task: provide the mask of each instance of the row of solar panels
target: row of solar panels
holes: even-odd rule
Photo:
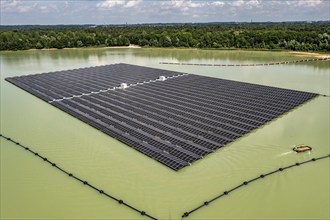
[[[146,91],[149,91],[157,88],[157,91],[159,95],[165,94],[170,97],[175,97],[179,93],[182,100],[189,100],[190,103],[201,107],[207,107],[216,111],[222,111],[220,110],[229,111],[242,111],[246,114],[255,116],[256,114],[263,118],[267,118],[275,115],[267,112],[262,114],[259,109],[248,109],[246,105],[240,105],[239,100],[231,99],[230,97],[222,96],[222,98],[213,99],[209,97],[198,94],[200,96],[194,95],[199,92],[195,89],[191,91],[183,90],[178,87],[174,87],[174,88],[164,84],[150,84],[152,85],[147,85],[143,88],[149,89]]]
[[[110,65],[92,68],[88,68],[55,72],[42,74],[24,76],[17,78],[9,78],[6,80],[13,82],[16,80],[22,83],[29,85],[32,89],[38,90],[49,96],[48,100],[59,99],[66,97],[70,97],[74,95],[78,95],[95,92],[99,92],[101,90],[105,90],[117,87],[122,83],[131,84],[142,83],[148,81],[157,79],[161,76],[169,77],[175,75],[182,75],[182,73],[167,71],[161,71],[155,72],[154,69],[150,68],[135,66],[124,64],[113,64],[115,65]]]
[[[151,157],[175,170],[181,169],[183,167],[189,165],[189,161],[193,161],[199,157],[188,150],[187,152],[183,147],[174,146],[170,143],[154,136],[132,126],[127,124],[128,120],[119,120],[115,117],[106,116],[96,111],[80,105],[71,100],[65,100],[62,102],[54,102],[53,105],[59,108],[90,125],[136,149],[150,157]]]
[[[243,92],[237,89],[237,91],[231,92],[226,88],[221,85],[221,83],[213,88],[208,90],[202,91],[204,89],[200,87],[206,83],[200,80],[199,84],[190,85],[189,83],[185,83],[185,81],[192,77],[197,77],[193,75],[186,75],[185,77],[163,84],[151,84],[144,86],[153,88],[157,87],[157,91],[162,89],[170,92],[169,93],[177,92],[184,96],[193,96],[201,101],[209,102],[214,104],[221,103],[222,105],[227,103],[231,108],[234,106],[240,106],[243,108],[251,108],[252,110],[266,112],[265,114],[269,114],[272,115],[278,113],[275,111],[281,110],[288,105],[295,105],[301,102],[301,99],[307,99],[315,96],[315,94],[311,93],[290,90],[284,89],[276,89],[281,92],[276,92],[278,93],[263,91],[264,92],[252,91],[252,95],[257,95],[257,97],[253,97],[247,92]],[[261,96],[264,93],[269,95],[266,97]],[[271,91],[274,88],[270,87]],[[220,83],[223,80],[219,80]]]
[[[171,89],[166,85],[171,83],[168,82],[164,83],[155,83],[143,86],[144,87],[135,87],[130,90],[136,92],[138,91],[147,96],[152,97],[173,103],[178,103],[194,110],[205,111],[210,114],[217,114],[220,112],[226,114],[226,118],[229,118],[238,116],[240,121],[242,121],[258,125],[255,122],[265,123],[273,118],[278,114],[287,111],[296,105],[296,104],[315,96],[314,94],[294,94],[294,97],[288,95],[284,97],[280,97],[273,95],[266,103],[263,110],[265,113],[259,110],[253,110],[253,108],[263,102],[263,100],[255,100],[248,105],[243,107],[238,105],[240,104],[240,100],[231,100],[228,96],[221,99],[218,98],[216,103],[208,100],[212,99],[208,97],[198,98],[199,89],[196,89],[187,95],[186,90],[178,90]],[[280,100],[284,102],[281,104],[273,104]],[[226,102],[229,99],[231,103]],[[272,112],[268,111],[272,108]],[[243,120],[247,119],[251,121]]]
[[[130,100],[134,100],[136,105],[142,104],[144,109],[149,107],[147,106],[151,106],[164,114],[168,117],[171,117],[188,124],[193,123],[194,126],[208,128],[211,130],[218,129],[218,133],[229,137],[242,134],[244,131],[253,129],[253,126],[243,128],[245,124],[239,123],[241,122],[230,120],[232,119],[221,117],[213,118],[209,118],[204,115],[199,114],[183,106],[176,105],[169,103],[163,103],[162,101],[146,96],[141,96],[138,92],[126,91],[121,94],[126,98]],[[181,119],[184,118],[185,120]]]
[[[178,133],[181,131],[190,135],[182,137],[187,139],[192,140],[197,137],[200,140],[204,140],[203,146],[214,149],[214,143],[218,143],[225,144],[229,140],[238,136],[240,135],[234,135],[229,139],[225,135],[229,135],[228,133],[224,133],[218,128],[219,132],[217,134],[206,129],[210,127],[202,123],[197,122],[181,115],[173,114],[173,113],[151,105],[145,105],[138,102],[131,102],[124,98],[119,94],[109,93],[105,94],[99,94],[93,97],[95,97],[102,102],[103,106],[106,103],[112,103],[118,107],[132,113],[138,117],[148,118],[150,124],[151,120],[155,121],[158,126],[164,125],[170,129],[168,130],[164,129],[164,131],[175,133],[177,129]]]
[[[176,111],[181,109],[177,106],[170,110],[170,103],[161,104],[158,100],[152,98],[152,92],[148,96],[144,96],[140,99],[139,89],[144,88],[144,86],[132,88],[124,91],[111,91],[104,93],[61,101],[76,111],[90,116],[96,122],[100,121],[111,125],[125,134],[125,138],[133,137],[141,141],[146,144],[150,144],[160,150],[171,155],[175,158],[187,162],[178,166],[176,163],[166,164],[175,170],[181,168],[218,148],[253,129],[253,125],[247,129],[229,130],[228,122],[225,129],[223,123],[213,124],[209,122],[210,118],[200,116],[196,113],[195,118],[190,118],[193,109],[188,110],[183,108],[181,113]],[[195,133],[181,125],[191,125],[194,127],[201,127],[200,122],[204,122],[204,134],[210,135],[206,137]],[[176,124],[176,126],[172,126],[162,122],[165,116],[169,118],[175,117],[175,121],[183,122],[183,124]],[[156,120],[149,117],[149,112],[154,112],[158,117]],[[177,100],[173,99],[173,103],[178,102],[179,96],[176,96]],[[136,106],[140,106],[140,115],[137,110]],[[212,137],[212,133],[222,135]],[[163,160],[162,155],[156,160]],[[230,118],[222,117],[226,120],[230,120]],[[202,149],[200,146],[207,147]],[[230,132],[238,132],[235,134]]]
[[[272,98],[275,94],[277,97],[281,97],[285,98],[289,95],[312,95],[309,93],[303,92],[286,89],[282,89],[278,88],[252,84],[248,83],[244,83],[220,79],[215,80],[212,78],[206,77],[202,79],[198,79],[195,75],[190,75],[183,79],[179,79],[172,83],[173,86],[178,85],[185,89],[188,88],[198,88],[199,91],[211,94],[229,95],[233,96],[246,97],[254,101],[256,99],[267,99]],[[183,84],[180,82],[184,82]]]
[[[145,106],[133,103],[131,103],[121,99],[121,95],[112,94],[108,93],[109,94],[100,94],[95,96],[89,97],[83,97],[87,99],[90,98],[96,103],[107,107],[108,108],[115,108],[122,113],[129,115],[133,118],[136,118],[140,121],[142,121],[147,124],[150,124],[166,132],[176,134],[180,137],[189,140],[195,140],[201,143],[208,148],[213,149],[217,148],[219,144],[224,144],[240,135],[233,135],[230,139],[222,134],[218,134],[209,132],[204,130],[201,123],[199,129],[192,125],[195,122],[192,120],[188,120],[182,116],[178,116],[174,119],[172,118],[170,113],[160,109],[155,108],[154,106],[148,105]],[[225,133],[226,135],[231,134],[229,133]],[[181,120],[176,120],[179,118]]]
[[[124,111],[118,109],[116,111],[95,105],[92,102],[83,100],[80,98],[76,99],[68,100],[63,101],[63,102],[72,106],[82,111],[88,112],[88,114],[93,115],[102,119],[106,119],[110,120],[114,119],[118,121],[121,125],[125,126],[127,125],[133,128],[135,132],[139,132],[141,133],[146,132],[145,136],[151,135],[152,138],[156,138],[158,137],[169,142],[182,147],[183,148],[189,148],[193,152],[199,153],[204,151],[205,152],[209,151],[205,147],[192,143],[185,143],[185,139],[178,137],[174,136],[171,132],[165,132],[157,128],[143,122],[130,117],[126,116]],[[128,133],[128,130],[124,131]],[[145,139],[141,141],[146,141]]]

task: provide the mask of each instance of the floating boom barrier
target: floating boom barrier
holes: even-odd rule
[[[100,194],[105,196],[114,201],[118,202],[118,204],[123,205],[128,208],[134,211],[139,213],[143,216],[149,217],[151,219],[156,220],[158,219],[154,217],[142,210],[140,210],[125,202],[124,201],[113,196],[101,189],[93,185],[70,172],[62,168],[47,158],[36,152],[28,147],[27,147],[12,139],[1,134],[0,133],[0,138],[2,138],[10,142],[23,149],[41,159],[45,162],[50,164],[53,167],[72,178],[80,182],[94,190]]]
[[[38,157],[63,173],[76,180],[91,188],[101,194],[117,202],[121,205],[123,205],[132,210],[139,213],[143,216],[149,217],[151,219],[156,220],[158,219],[150,215],[144,211],[134,207],[120,199],[117,198],[109,194],[103,190],[74,175],[74,174],[62,168],[55,163],[31,149],[10,138],[0,134],[0,138],[2,138],[18,146],[34,155]],[[270,172],[262,174],[252,179],[246,181],[224,192],[209,200],[204,202],[199,206],[189,211],[185,212],[182,216],[182,218],[185,218],[191,215],[191,214],[223,197],[228,196],[232,192],[242,187],[246,186],[255,181],[263,179],[278,172],[282,172],[288,169],[296,167],[323,159],[330,158],[330,154],[327,155],[296,163],[285,167],[281,167]]]
[[[251,183],[255,181],[263,179],[267,177],[276,173],[285,171],[286,169],[290,169],[296,167],[323,159],[330,158],[330,154],[327,155],[315,158],[301,162],[298,162],[294,164],[285,167],[281,167],[270,172],[263,174],[260,175],[252,179],[245,181],[242,183],[228,190],[221,193],[215,197],[209,200],[204,202],[199,206],[189,211],[185,212],[182,216],[182,218],[186,218],[187,217],[198,210],[209,205],[210,204],[223,197],[227,196],[232,192],[246,186]]]
[[[326,57],[324,58],[305,59],[303,60],[285,61],[280,62],[264,63],[260,63],[252,64],[254,63],[246,64],[219,64],[201,63],[193,63],[175,62],[159,62],[159,64],[172,65],[181,65],[200,66],[207,66],[226,67],[235,67],[240,66],[240,67],[259,66],[268,66],[279,65],[290,64],[308,62],[321,61],[325,61],[330,60],[330,57]]]

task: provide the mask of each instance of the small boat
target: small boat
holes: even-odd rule
[[[307,145],[301,144],[297,145],[292,149],[296,152],[299,153],[309,151],[313,150],[311,149],[313,148]]]

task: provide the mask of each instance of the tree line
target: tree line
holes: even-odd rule
[[[229,49],[233,48],[250,49],[285,49],[301,51],[330,51],[330,23],[300,23],[294,24],[288,23],[266,24],[255,24],[211,24],[197,25],[191,24],[169,25],[133,25],[111,26],[88,26],[56,27],[48,26],[44,28],[37,27],[28,29],[11,27],[12,28],[0,28],[0,50],[23,50],[32,49],[55,48],[61,49],[66,48],[92,47],[115,46],[127,46],[131,44],[138,45],[144,47],[163,47],[206,48]]]

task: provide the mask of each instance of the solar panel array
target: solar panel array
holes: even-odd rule
[[[104,66],[64,71],[8,78],[6,80],[109,135],[118,140],[177,171],[186,166],[243,135],[277,117],[317,95],[312,93],[284,89],[195,75],[125,64],[116,64]],[[121,83],[126,83],[130,86],[125,89],[118,88]],[[166,76],[166,81],[158,80],[160,76]]]

